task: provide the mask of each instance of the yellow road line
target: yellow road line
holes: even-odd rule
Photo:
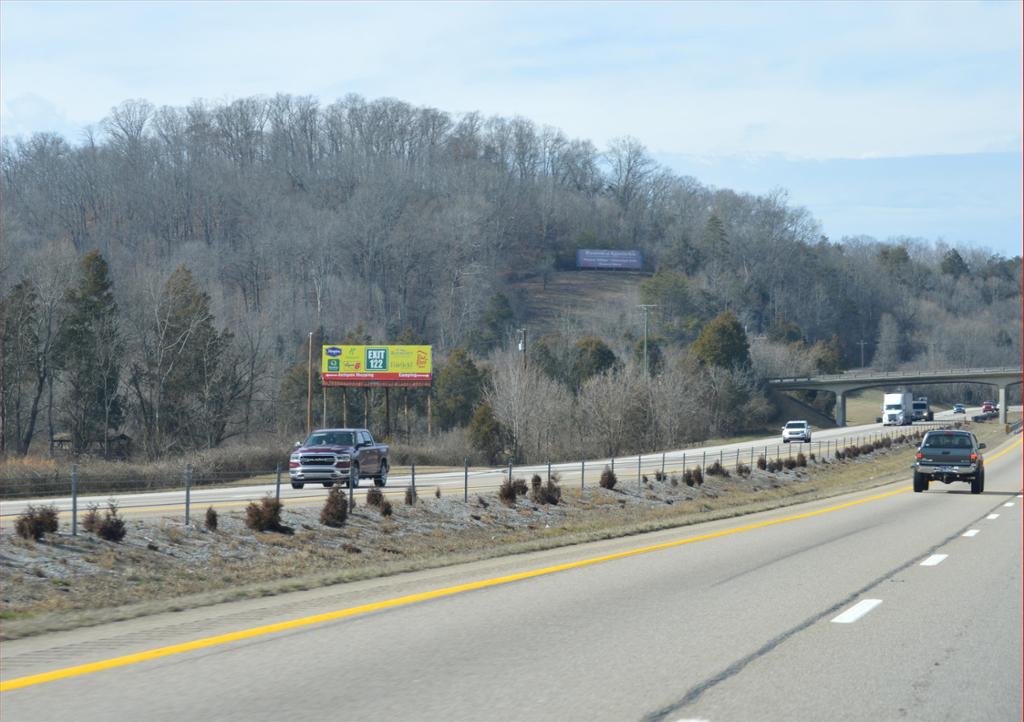
[[[0,682],[0,692],[8,691],[134,664],[146,661],[322,623],[510,583],[560,572],[732,535],[776,525],[815,517],[879,500],[910,491],[909,486],[876,495],[794,515],[749,524],[709,533],[601,556],[404,596],[343,609],[195,640],[136,653]],[[994,460],[1020,446],[1023,441],[1019,440],[990,458]]]

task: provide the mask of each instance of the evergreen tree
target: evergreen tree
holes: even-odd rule
[[[219,332],[214,328],[209,296],[200,288],[187,268],[181,266],[172,273],[165,285],[158,304],[156,322],[149,332],[150,353],[133,367],[131,382],[139,406],[146,446],[151,455],[157,456],[173,449],[212,448],[228,437],[228,421],[244,390],[241,375],[231,349],[232,334],[226,330]]]
[[[77,281],[66,293],[64,299],[67,309],[60,331],[58,349],[58,363],[67,387],[62,416],[71,437],[73,449],[77,454],[85,451],[91,442],[102,442],[105,456],[109,454],[109,433],[119,427],[123,418],[123,402],[119,386],[124,347],[119,334],[117,308],[113,295],[108,266],[98,250],[83,256]]]
[[[468,432],[472,446],[483,454],[486,463],[493,464],[497,462],[505,447],[506,431],[495,415],[489,403],[485,402],[477,408],[470,422]]]
[[[958,278],[969,273],[969,269],[965,261],[956,249],[950,249],[944,256],[939,267],[942,273]]]
[[[515,323],[515,314],[507,296],[501,292],[491,296],[480,323],[481,327],[473,345],[475,350],[480,353],[484,353],[501,344],[508,335]]]
[[[574,359],[572,373],[574,384],[578,388],[590,378],[616,366],[618,361],[614,353],[602,339],[595,337],[586,337],[577,342],[574,349]]]
[[[435,408],[438,420],[442,429],[449,429],[455,426],[465,426],[470,420],[481,396],[484,376],[464,349],[454,349],[435,378],[434,389],[436,397]]]
[[[727,368],[737,368],[750,366],[749,347],[745,331],[736,316],[730,311],[725,311],[705,325],[692,347],[694,354],[706,365]]]

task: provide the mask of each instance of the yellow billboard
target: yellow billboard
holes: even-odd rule
[[[324,385],[331,386],[430,386],[432,379],[432,346],[386,345],[323,345],[322,350],[322,365],[321,374]]]

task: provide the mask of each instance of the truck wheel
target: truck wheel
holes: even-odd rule
[[[913,492],[923,492],[927,490],[929,486],[929,481],[926,475],[914,471],[913,482]]]
[[[386,486],[389,469],[388,462],[384,459],[381,463],[379,474],[374,477],[374,484],[378,487],[382,487]]]
[[[360,471],[358,463],[352,461],[350,468],[349,487],[358,487],[359,483],[359,473]]]
[[[984,474],[983,470],[977,472],[971,480],[971,494],[981,494],[984,490]]]
[[[296,482],[291,482],[291,484],[292,488],[297,489],[301,489],[304,487],[304,483]]]
[[[328,488],[333,487],[334,483],[335,482],[323,482],[323,486],[324,488]]]

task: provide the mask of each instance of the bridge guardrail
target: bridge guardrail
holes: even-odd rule
[[[895,378],[904,378],[908,376],[921,377],[934,377],[976,374],[1009,374],[1022,375],[1022,367],[989,367],[987,368],[968,368],[920,371],[905,370],[901,371],[869,371],[860,373],[829,374],[816,376],[784,377],[766,379],[769,384],[775,383],[849,381],[854,381]]]

